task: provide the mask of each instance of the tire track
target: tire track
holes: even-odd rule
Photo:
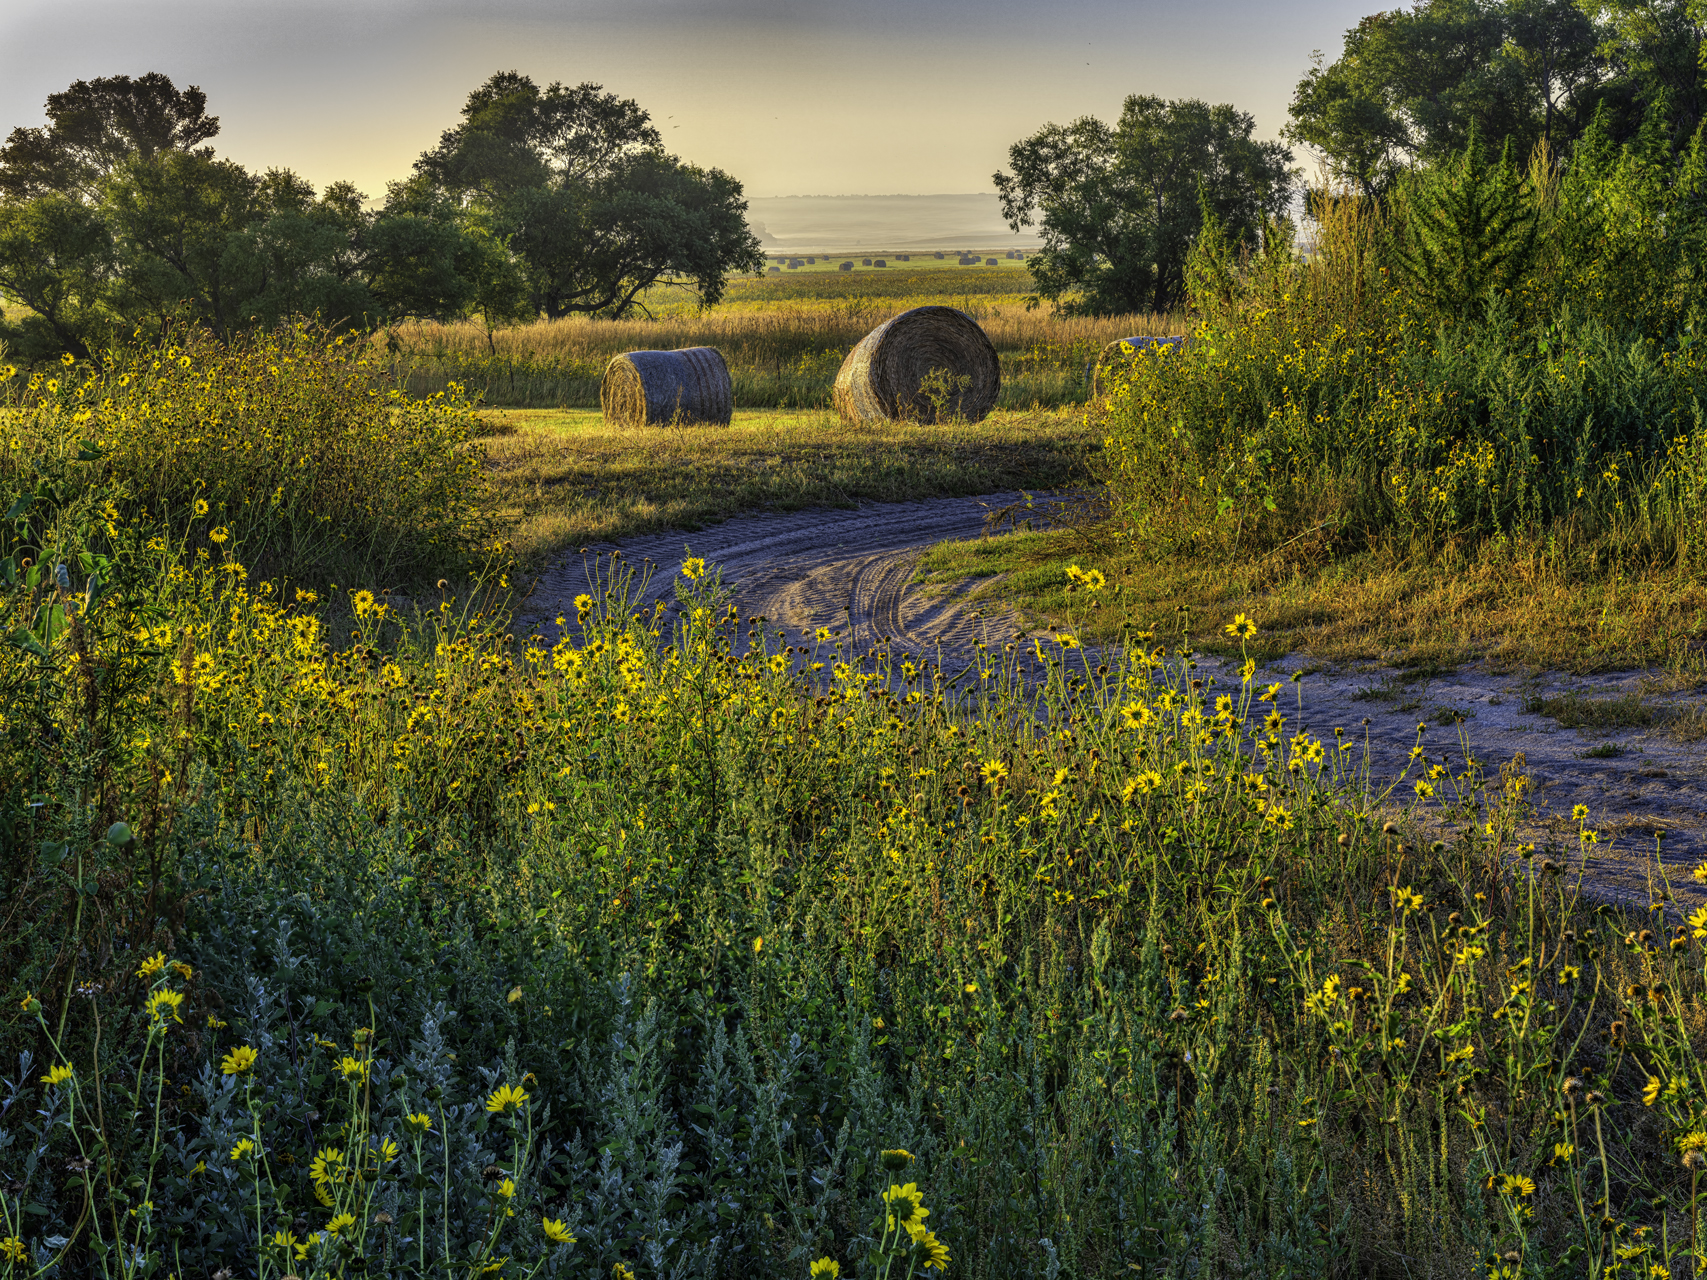
[[[1285,736],[1305,730],[1332,744],[1341,729],[1378,790],[1404,777],[1390,804],[1408,804],[1424,769],[1462,770],[1466,754],[1479,761],[1492,788],[1498,789],[1500,767],[1521,754],[1538,808],[1527,838],[1557,842],[1570,864],[1580,864],[1573,808],[1585,804],[1603,841],[1592,848],[1587,886],[1596,898],[1646,908],[1657,847],[1683,910],[1707,900],[1687,871],[1707,857],[1707,765],[1702,744],[1670,732],[1668,721],[1707,709],[1701,691],[1660,689],[1644,671],[1579,679],[1555,673],[1513,673],[1478,663],[1422,681],[1371,663],[1323,670],[1297,652],[1258,674],[1257,684],[1279,681]],[[979,642],[998,649],[1022,635],[1021,619],[1010,609],[973,607],[967,597],[988,578],[927,591],[913,579],[921,555],[937,542],[986,536],[986,517],[1021,498],[1017,493],[746,516],[703,530],[652,535],[594,548],[556,564],[541,577],[530,601],[542,632],[580,591],[600,589],[599,573],[626,564],[647,580],[633,598],[641,608],[662,601],[674,612],[678,564],[690,553],[718,567],[743,619],[764,618],[775,637],[794,643],[796,670],[811,662],[810,637],[825,628],[853,655],[884,650],[898,670],[904,659],[957,677],[980,664]],[[1648,726],[1575,732],[1540,713],[1548,698],[1639,699],[1656,710]],[[1210,693],[1240,695],[1239,663],[1202,655],[1193,674],[1213,681]],[[1011,659],[1029,681],[1039,672],[1027,645],[1016,645]],[[1070,666],[1094,666],[1103,655],[1078,650]],[[1440,806],[1448,787],[1419,809],[1425,817]]]

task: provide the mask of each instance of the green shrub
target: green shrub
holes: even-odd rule
[[[1261,547],[1325,527],[1359,545],[1384,538],[1435,546],[1450,538],[1540,534],[1566,525],[1648,557],[1698,557],[1703,402],[1707,373],[1698,350],[1699,274],[1707,253],[1696,211],[1704,167],[1700,139],[1680,158],[1656,154],[1652,138],[1618,151],[1593,131],[1561,177],[1543,150],[1527,178],[1468,156],[1411,178],[1386,205],[1349,198],[1316,204],[1312,252],[1300,258],[1283,235],[1270,235],[1261,254],[1243,259],[1212,226],[1191,267],[1202,324],[1185,350],[1141,353],[1103,410],[1110,480],[1136,536],[1160,547],[1207,540]],[[1427,288],[1417,273],[1444,273]]]
[[[208,528],[222,528],[268,571],[321,578],[348,567],[382,582],[432,575],[489,541],[481,458],[468,447],[476,418],[458,388],[420,399],[382,385],[380,363],[364,344],[301,324],[222,343],[204,329],[181,327],[160,340],[110,352],[98,365],[70,364],[11,380],[0,408],[0,478],[26,460],[100,453],[93,476],[118,503],[181,530],[190,517],[210,516]]]

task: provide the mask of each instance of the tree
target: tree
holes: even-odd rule
[[[1649,108],[1663,102],[1669,114],[1676,144],[1683,144],[1707,118],[1707,89],[1703,85],[1704,43],[1707,39],[1707,5],[1698,0],[1578,0],[1584,9],[1596,17],[1601,40],[1598,50],[1613,76],[1629,84],[1634,104],[1615,135],[1622,141],[1632,139],[1647,121]]]
[[[520,266],[533,312],[557,318],[573,313],[618,316],[632,309],[640,292],[656,284],[692,285],[706,304],[719,301],[731,271],[763,269],[761,246],[746,227],[741,187],[729,174],[688,165],[663,151],[660,135],[638,104],[586,83],[571,89],[555,82],[543,90],[520,73],[503,71],[470,94],[459,123],[417,161],[413,180],[394,191],[392,205],[399,211],[437,195],[454,200],[494,243],[508,247]],[[502,275],[492,277],[493,289],[503,286]]]
[[[107,228],[95,212],[70,197],[55,192],[21,204],[0,202],[0,294],[23,304],[30,312],[13,327],[0,323],[0,341],[29,362],[47,359],[68,351],[81,358],[89,356],[95,335],[105,324],[99,306],[112,272],[113,244]]]
[[[195,85],[181,91],[162,73],[149,73],[135,80],[123,75],[73,83],[66,91],[48,96],[46,107],[49,124],[44,128],[15,128],[0,149],[0,199],[25,200],[51,193],[67,194],[92,203],[101,179],[132,157],[148,160],[165,151],[191,152],[218,133],[219,118],[205,115],[206,95]]]
[[[1341,57],[1326,64],[1319,54],[1296,88],[1285,136],[1321,152],[1330,177],[1374,197],[1384,194],[1407,168],[1439,162],[1461,153],[1474,128],[1491,162],[1508,142],[1523,157],[1542,141],[1557,160],[1565,161],[1599,110],[1620,142],[1636,136],[1655,101],[1666,101],[1680,140],[1694,130],[1707,103],[1701,89],[1702,0],[1418,0],[1412,7],[1373,14],[1347,32]]]
[[[1026,226],[1039,225],[1045,247],[1029,261],[1039,294],[1070,313],[1103,314],[1169,310],[1183,302],[1185,260],[1208,209],[1234,239],[1258,237],[1265,220],[1281,216],[1290,199],[1293,176],[1290,153],[1278,143],[1255,141],[1253,117],[1230,106],[1134,95],[1128,98],[1114,128],[1087,116],[1066,127],[1051,124],[1009,149],[1012,173],[993,176],[1005,218],[1016,232]]]

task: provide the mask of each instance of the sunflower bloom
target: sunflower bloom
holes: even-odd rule
[[[547,1239],[556,1244],[562,1245],[576,1243],[576,1238],[571,1234],[564,1221],[542,1218],[542,1230]]]
[[[485,1105],[488,1112],[495,1114],[507,1114],[518,1110],[529,1101],[530,1096],[517,1085],[502,1085],[489,1096]]]
[[[237,1046],[222,1058],[221,1069],[224,1075],[233,1076],[246,1074],[251,1071],[258,1057],[257,1050],[250,1046]]]

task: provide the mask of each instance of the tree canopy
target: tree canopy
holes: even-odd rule
[[[689,165],[663,151],[660,135],[641,106],[592,84],[539,86],[514,71],[496,74],[468,96],[460,122],[416,162],[413,180],[392,191],[392,207],[417,209],[447,199],[465,216],[477,217],[515,256],[533,309],[554,318],[574,313],[620,316],[632,308],[641,292],[658,283],[690,285],[707,304],[719,301],[732,271],[763,269],[761,246],[747,228],[741,184],[722,171]]]
[[[66,91],[50,95],[46,100],[47,127],[14,129],[0,149],[0,198],[18,200],[54,193],[74,195],[88,202],[96,199],[99,180],[132,157],[147,161],[166,151],[190,152],[219,133],[219,118],[206,115],[206,96],[198,86],[179,91],[166,75],[151,72],[137,79],[121,76],[74,82]]]
[[[1044,248],[1029,261],[1039,296],[1069,311],[1100,315],[1174,308],[1183,301],[1185,260],[1208,210],[1234,238],[1259,236],[1264,223],[1283,214],[1292,192],[1291,154],[1281,144],[1253,139],[1253,118],[1230,105],[1133,95],[1114,127],[1087,116],[1065,126],[1051,124],[1009,149],[1011,172],[993,177],[1005,217],[1013,229],[1039,226]]]
[[[478,312],[490,328],[548,314],[621,315],[654,283],[682,284],[715,303],[733,270],[763,268],[758,244],[746,228],[740,184],[727,174],[690,165],[666,153],[644,109],[595,85],[538,87],[525,76],[505,71],[470,93],[461,118],[376,211],[348,182],[320,189],[286,169],[253,172],[205,145],[219,132],[199,87],[180,90],[162,73],[81,81],[48,98],[46,126],[15,129],[0,148],[0,295],[29,309],[22,318],[0,323],[0,341],[28,360],[90,353],[112,333],[171,317],[192,316],[223,335],[307,313],[333,324],[373,323],[409,316],[446,319]]]
[[[1607,126],[1621,142],[1637,134],[1650,108],[1660,101],[1682,137],[1691,134],[1703,118],[1701,5],[1685,0],[1419,0],[1411,8],[1372,13],[1347,32],[1341,57],[1327,63],[1319,54],[1295,90],[1285,137],[1320,151],[1331,179],[1376,197],[1385,193],[1407,167],[1442,161],[1463,151],[1474,129],[1491,160],[1508,144],[1522,157],[1543,141],[1557,158],[1567,157],[1599,111],[1607,113]]]

